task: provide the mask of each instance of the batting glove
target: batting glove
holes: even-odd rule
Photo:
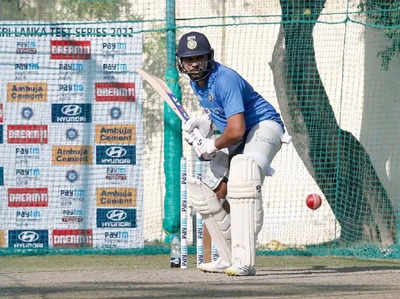
[[[194,141],[196,138],[195,134],[193,133],[188,133],[185,131],[183,131],[183,137],[186,142],[190,145],[192,145]]]
[[[202,113],[203,114],[193,116],[184,123],[182,127],[183,131],[188,132],[186,133],[191,133],[197,128],[202,136],[209,137],[212,131],[212,123],[210,118],[208,114]]]
[[[199,158],[205,160],[212,160],[216,153],[217,149],[215,145],[215,141],[212,139],[203,137],[198,130],[194,130],[192,134],[194,135],[192,145]]]

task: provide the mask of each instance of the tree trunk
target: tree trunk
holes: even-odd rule
[[[293,138],[293,144],[306,167],[324,194],[336,218],[341,226],[341,240],[347,242],[357,242],[364,241],[382,244],[386,246],[394,243],[396,222],[391,201],[379,179],[368,155],[364,148],[352,134],[341,129],[338,124],[319,74],[316,62],[313,40],[313,29],[326,1],[324,0],[295,1],[281,0],[282,16],[282,23],[277,41],[274,50],[271,65],[274,77],[274,83],[281,112],[289,133]],[[302,14],[306,8],[311,9],[311,14]]]

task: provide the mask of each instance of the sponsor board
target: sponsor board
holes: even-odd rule
[[[142,131],[130,120],[133,112],[141,123],[142,116],[136,106],[136,93],[141,86],[135,86],[136,76],[125,76],[142,65],[141,54],[135,50],[142,42],[139,26],[125,28],[120,24],[92,24],[88,27],[77,24],[58,27],[51,24],[32,24],[24,21],[14,29],[10,28],[9,35],[16,37],[10,44],[6,60],[8,69],[12,72],[3,73],[3,96],[0,105],[0,143],[5,143],[3,151],[7,163],[0,164],[0,185],[3,190],[5,225],[0,232],[0,246],[8,246],[8,230],[28,231],[21,236],[25,240],[37,238],[30,231],[46,230],[47,243],[43,247],[52,246],[52,232],[54,228],[58,229],[58,235],[62,236],[62,229],[94,229],[99,242],[111,247],[141,246],[142,229],[108,228],[96,229],[95,211],[88,211],[83,207],[93,203],[96,187],[108,189],[103,195],[99,208],[111,208],[133,209],[140,203],[135,194],[142,195],[142,182],[135,179],[141,173],[142,164],[132,167],[136,161],[136,143],[142,144],[142,135],[136,137],[137,130]],[[92,241],[70,242],[65,239],[87,239],[88,234],[73,233],[54,244],[61,247],[81,247],[82,242],[92,246]],[[88,174],[94,175],[94,185],[87,190],[85,180]],[[96,165],[96,150],[93,145],[99,145],[99,162],[105,164]],[[103,41],[98,40],[98,32],[105,32],[108,37]],[[128,193],[111,187],[138,187],[126,189]],[[93,64],[92,54],[101,60]],[[40,245],[27,245],[26,248],[40,247]],[[134,33],[126,35],[127,29]],[[114,80],[106,79],[107,74]],[[55,224],[48,227],[49,222]],[[83,34],[77,38],[78,33]]]
[[[96,125],[96,143],[101,144],[131,144],[135,143],[135,126],[126,124],[126,125],[123,124],[119,125]]]
[[[81,63],[59,63],[59,65],[58,70],[61,72],[69,72],[80,73],[84,71],[84,65]]]
[[[31,249],[48,248],[48,230],[8,230],[8,242],[9,248],[20,249]]]
[[[65,62],[63,63],[59,63],[58,68],[58,80],[72,82],[70,81],[76,80],[77,76],[80,76],[86,74],[85,66],[83,63],[79,63],[73,62],[74,63]],[[59,95],[63,97],[69,97],[66,95]]]
[[[107,102],[135,102],[135,83],[111,82],[106,82],[104,83],[95,83],[95,97],[96,101]]]
[[[103,73],[124,73],[128,71],[128,69],[127,64],[123,63],[103,63],[102,65],[102,69]]]
[[[65,100],[69,100],[80,99],[85,97],[86,88],[84,84],[78,83],[65,83],[63,84],[58,84],[58,89],[59,99]]]
[[[87,165],[92,164],[92,150],[91,146],[79,145],[67,145],[63,146],[52,146],[52,165]]]
[[[75,209],[63,209],[62,214],[61,221],[64,223],[79,223],[83,221],[84,217],[84,213],[82,209],[78,209],[74,208]]]
[[[6,246],[5,234],[4,230],[0,230],[0,248],[5,248]]]
[[[92,229],[54,229],[52,233],[52,243],[54,248],[76,248],[93,247],[93,233]]]
[[[39,63],[34,63],[32,62],[28,63],[24,62],[25,63],[15,63],[14,65],[15,73],[14,71],[15,76],[15,80],[22,81],[28,80],[28,76],[35,75],[39,74],[40,67]],[[32,97],[32,99],[33,99],[32,95],[25,95],[21,98],[27,97],[28,99]]]
[[[35,63],[31,62],[32,63],[15,63],[14,67],[15,71],[39,71],[40,69],[40,65],[39,63]]]
[[[61,199],[65,199],[77,201],[83,201],[85,197],[86,191],[85,189],[61,189],[60,188],[59,193]]]
[[[105,177],[106,180],[111,182],[118,183],[122,182],[127,180],[127,168],[125,167],[107,167],[105,171],[106,172]]]
[[[98,208],[96,211],[96,222],[98,228],[136,228],[136,209],[131,209],[109,208]]]
[[[101,51],[104,56],[109,56],[120,55],[126,53],[127,49],[127,45],[126,42],[103,42]]]
[[[124,248],[128,247],[129,241],[129,231],[119,230],[117,231],[105,231],[104,234],[104,242],[103,246],[106,248]]]
[[[48,188],[8,188],[7,193],[8,191],[8,207],[47,207],[49,198],[48,195]]]
[[[17,41],[16,44],[16,54],[37,54],[37,42],[33,40],[29,41],[29,40],[25,41]]]
[[[87,60],[91,58],[91,41],[64,40],[50,40],[50,59],[67,60]]]
[[[59,197],[61,201],[61,206],[68,207],[66,206],[71,206],[75,203],[81,204],[84,200],[86,195],[86,190],[84,189],[74,189],[70,188],[72,189],[60,189],[59,192]]]
[[[7,85],[7,102],[47,102],[47,83],[43,82],[8,82]]]
[[[136,165],[136,147],[133,145],[126,146],[124,145],[112,145],[108,146],[98,145],[96,147],[96,164],[101,165]]]
[[[15,160],[16,164],[20,164],[24,163],[25,164],[29,162],[30,161],[35,161],[40,159],[40,153],[41,151],[39,146],[16,146],[15,149]]]
[[[73,104],[52,104],[51,109],[52,122],[57,123],[88,123],[92,121],[92,104],[83,104],[75,103]]]
[[[85,90],[85,86],[82,84],[81,83],[67,84],[63,83],[65,84],[58,84],[58,91],[61,92],[84,92]]]
[[[115,206],[122,207],[136,207],[136,188],[118,187],[103,188],[99,187],[101,188],[96,188],[96,199],[97,207],[111,207]]]
[[[11,144],[48,144],[48,125],[7,125],[7,142]]]
[[[35,224],[33,223],[40,221],[41,219],[41,213],[39,210],[35,209],[28,210],[24,209],[25,210],[17,210],[15,213],[15,217],[16,225],[21,226],[31,226]]]
[[[36,183],[40,181],[40,168],[34,167],[26,167],[22,168],[17,168],[15,169],[15,173],[16,185],[18,186],[27,185],[32,183]]]

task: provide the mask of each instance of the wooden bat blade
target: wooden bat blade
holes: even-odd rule
[[[142,69],[137,69],[137,71],[143,79],[149,83],[152,87],[161,97],[169,106],[175,113],[184,123],[186,121],[190,118],[181,104],[168,87],[166,83],[161,79],[155,76],[150,74]]]

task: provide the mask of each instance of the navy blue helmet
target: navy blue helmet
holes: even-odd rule
[[[211,71],[214,65],[214,51],[211,46],[207,38],[204,34],[197,32],[190,32],[183,35],[179,41],[178,45],[178,49],[176,55],[178,58],[178,68],[180,72],[188,74],[191,79],[197,81],[207,78]],[[194,79],[189,72],[184,69],[182,65],[182,58],[193,57],[204,55],[208,55],[208,60],[206,64],[201,71],[205,74],[199,78],[198,76]]]

